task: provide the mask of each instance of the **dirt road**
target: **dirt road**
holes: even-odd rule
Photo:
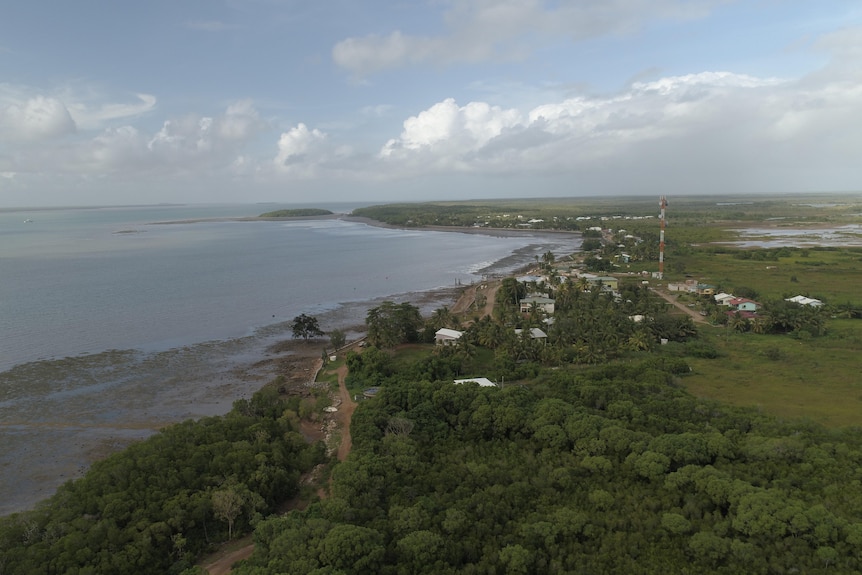
[[[654,288],[650,288],[653,292],[661,297],[669,303],[673,305],[680,310],[692,317],[693,321],[697,323],[708,324],[708,321],[706,317],[701,315],[700,313],[678,301],[675,297],[664,291]]]

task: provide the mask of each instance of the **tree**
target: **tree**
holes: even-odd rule
[[[330,332],[330,342],[334,349],[338,349],[345,345],[346,341],[346,335],[341,329],[335,329]]]
[[[381,305],[369,310],[366,317],[368,340],[372,345],[382,348],[390,348],[400,343],[411,342],[418,340],[418,331],[423,322],[419,308],[408,303],[396,304],[390,301],[385,301]]]
[[[303,313],[293,319],[292,328],[294,338],[302,338],[306,341],[311,337],[315,337],[323,335],[324,333],[319,327],[318,320],[314,316],[310,316]]]
[[[232,531],[234,523],[237,518],[242,512],[245,503],[242,497],[237,491],[232,488],[225,489],[213,492],[212,499],[213,511],[216,517],[228,523],[229,530],[228,539],[232,539]]]

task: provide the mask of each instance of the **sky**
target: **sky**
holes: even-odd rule
[[[644,195],[743,194],[862,191],[862,4],[856,0],[227,0],[75,0],[17,0],[0,8],[0,207],[188,203],[428,201],[455,199]]]

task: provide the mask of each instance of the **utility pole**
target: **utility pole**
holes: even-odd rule
[[[663,279],[664,265],[665,237],[666,215],[665,211],[668,204],[665,196],[661,195],[660,198],[660,222],[659,265],[658,279]]]

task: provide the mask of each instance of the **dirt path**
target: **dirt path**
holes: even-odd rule
[[[707,318],[693,309],[688,307],[677,300],[667,292],[652,288],[651,289],[652,291],[677,308],[692,317],[693,321],[697,323],[708,324]]]
[[[350,430],[351,419],[356,407],[356,403],[352,399],[345,383],[348,370],[346,365],[342,365],[337,371],[339,387],[339,397],[341,401],[336,417],[341,431],[341,440],[337,453],[338,461],[344,461],[352,448],[352,442]],[[234,564],[251,556],[254,546],[251,534],[235,542],[231,546],[210,559],[203,567],[206,573],[210,575],[229,575]],[[321,494],[325,497],[325,490],[321,490]]]
[[[210,575],[226,575],[231,573],[232,567],[237,562],[248,558],[252,553],[254,549],[254,545],[252,541],[252,536],[250,535],[236,541],[229,548],[222,551],[215,557],[210,559],[212,561],[203,567],[205,571]],[[236,547],[237,543],[241,546]]]
[[[341,430],[341,440],[337,454],[338,461],[344,461],[352,448],[352,440],[350,430],[351,419],[356,407],[356,403],[352,399],[349,392],[346,387],[345,381],[348,370],[346,365],[342,365],[337,371],[339,388],[339,393],[341,402],[337,416]]]
[[[491,315],[493,310],[496,292],[499,287],[501,282],[498,280],[489,280],[479,284],[473,285],[465,289],[462,294],[452,307],[450,311],[454,314],[459,315],[467,315],[475,303],[478,295],[485,296],[485,302],[483,308],[475,310],[476,314],[480,316]]]

